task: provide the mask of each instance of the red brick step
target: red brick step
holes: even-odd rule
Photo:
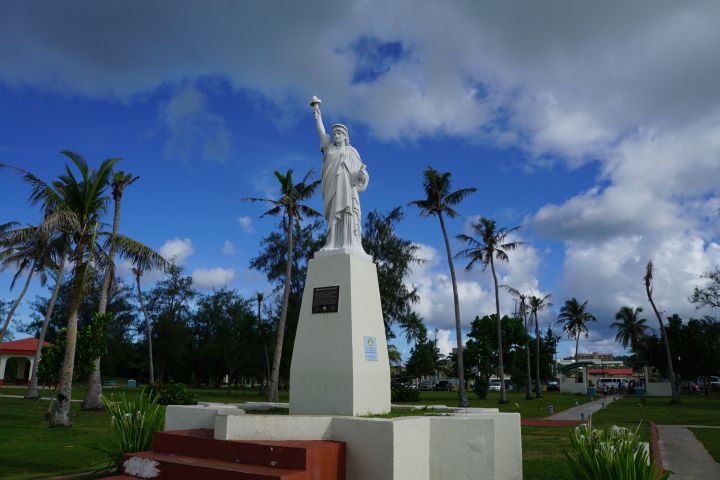
[[[210,459],[222,460],[236,463],[292,469],[306,469],[308,460],[306,456],[318,449],[327,449],[334,450],[333,445],[326,442],[317,441],[297,442],[253,442],[214,440],[212,429],[200,429],[196,430],[184,430],[159,432],[154,435],[152,448],[153,452],[178,454]]]
[[[137,457],[154,460],[160,464],[156,467],[160,472],[159,479],[228,480],[303,480],[307,479],[305,470],[295,469],[286,469],[252,465],[232,463],[227,461],[172,454],[149,452],[137,452],[125,455],[125,458]]]
[[[125,459],[136,457],[149,459],[158,462],[157,468],[160,472],[158,480],[176,479],[221,480],[231,479],[242,480],[346,480],[346,443],[333,441],[237,441],[215,440],[212,429],[196,429],[159,432],[153,436],[153,451],[124,454]]]

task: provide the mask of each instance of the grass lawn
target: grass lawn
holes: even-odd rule
[[[48,405],[47,401],[36,402],[0,397],[0,431],[8,438],[0,452],[0,479],[29,479],[94,470],[103,460],[103,455],[94,447],[112,440],[109,417],[105,412],[80,412],[77,401],[72,406],[73,427],[49,429],[43,417]],[[709,397],[685,395],[681,406],[671,406],[667,398],[647,398],[644,404],[635,398],[627,398],[614,403],[609,408],[593,415],[595,425],[606,427],[614,424],[635,428],[643,420],[640,433],[644,440],[649,440],[649,421],[661,424],[720,425],[720,394]],[[564,453],[568,443],[569,428],[522,427],[524,479],[571,479]],[[587,397],[548,392],[543,400],[524,400],[524,392],[509,393],[510,404],[498,405],[499,393],[490,393],[486,399],[480,400],[470,393],[470,404],[475,407],[498,408],[502,411],[519,412],[523,418],[541,418],[547,416],[547,405],[552,402],[557,412],[573,406],[575,401],[582,403],[587,402]],[[263,400],[255,390],[226,390],[206,388],[188,389],[202,401],[234,403]],[[457,392],[421,392],[421,400],[411,404],[440,404],[452,406],[457,405]],[[716,458],[720,459],[720,430],[698,428],[695,433]],[[136,396],[140,389],[106,388],[104,393],[108,396],[124,393],[130,397]],[[0,394],[23,395],[24,389],[1,387]],[[74,387],[73,398],[80,399],[84,396],[85,388]],[[288,401],[287,392],[281,392],[281,401]],[[49,396],[52,392],[45,391],[44,395]]]
[[[552,404],[556,413],[571,407],[576,400],[580,404],[587,402],[587,396],[564,394],[557,392],[543,392],[544,399],[525,400],[525,391],[521,392],[508,392],[508,404],[499,405],[499,392],[489,392],[486,399],[480,400],[473,392],[468,392],[468,399],[472,407],[487,408],[498,408],[502,412],[519,412],[522,418],[543,418],[548,416],[547,404]],[[398,402],[407,405],[426,405],[439,404],[451,407],[458,406],[458,392],[421,391],[420,400],[415,402]]]
[[[266,401],[266,398],[259,396],[257,388],[251,390],[247,389],[240,389],[232,390],[228,393],[228,389],[206,388],[187,388],[188,393],[197,396],[199,401],[229,403],[241,403],[255,401]],[[135,398],[143,388],[128,389],[124,387],[103,387],[103,393],[107,398],[115,395],[124,394],[129,398]],[[27,387],[2,386],[0,389],[0,394],[7,395],[24,395]],[[81,400],[85,397],[86,387],[82,385],[73,387],[72,394],[73,399]],[[280,402],[288,402],[288,391],[280,391]],[[50,389],[43,389],[40,396],[47,397],[54,395],[54,391]]]
[[[712,456],[717,462],[720,462],[720,429],[710,428],[692,428],[691,431],[705,447]]]
[[[3,446],[0,450],[0,478],[9,480],[34,479],[70,473],[89,471],[99,468],[99,463],[104,460],[103,454],[95,450],[96,446],[111,439],[109,414],[102,412],[80,412],[78,403],[73,403],[71,409],[73,428],[48,428],[47,423],[43,417],[48,407],[48,401],[35,402],[18,399],[0,398],[0,429],[3,435]]]
[[[634,430],[642,420],[639,432],[644,441],[650,441],[649,426],[650,421],[660,425],[705,425],[720,426],[720,395],[709,395],[681,395],[682,404],[678,405],[671,405],[668,397],[647,397],[644,403],[636,397],[626,397],[612,404],[606,409],[593,414],[593,424],[598,426],[607,427],[614,425],[623,426]]]
[[[569,445],[569,428],[531,427],[522,427],[523,471],[523,478],[527,480],[539,480],[543,479],[552,480],[572,479],[571,473],[564,452]]]

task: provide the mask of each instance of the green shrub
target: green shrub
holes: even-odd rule
[[[111,414],[111,424],[115,439],[114,443],[109,446],[103,446],[99,449],[108,456],[108,466],[118,471],[122,464],[122,455],[125,453],[150,450],[154,433],[162,430],[164,425],[164,410],[157,400],[157,396],[147,392],[142,392],[138,398],[133,400],[128,400],[123,393],[119,395],[119,401],[103,398],[106,410]]]
[[[159,404],[164,405],[193,405],[197,403],[198,396],[188,394],[186,385],[181,383],[161,383],[163,384],[147,385],[144,389],[144,393],[153,394],[157,395]]]
[[[487,396],[489,385],[489,377],[487,378],[481,377],[477,377],[473,385],[473,390],[479,399],[485,399]]]
[[[570,464],[571,471],[575,480],[645,480],[666,479],[670,474],[659,475],[654,462],[650,459],[648,451],[640,441],[638,435],[628,429],[614,426],[608,430],[592,429],[592,423],[588,422],[575,428],[570,434],[570,450],[565,452]]]
[[[418,401],[420,397],[419,391],[405,384],[394,384],[391,389],[391,402],[409,402]]]

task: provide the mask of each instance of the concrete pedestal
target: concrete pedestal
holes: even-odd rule
[[[347,480],[522,480],[522,455],[520,415],[516,413],[503,413],[488,411],[441,416],[400,417],[391,419],[330,416],[245,415],[241,410],[219,405],[177,406],[167,406],[165,430],[194,429],[212,429],[215,440],[266,441],[290,441],[331,440],[344,442],[347,446]]]
[[[290,375],[290,415],[343,415],[354,416],[386,413],[390,411],[390,372],[376,268],[372,261],[348,253],[329,256],[318,256],[310,260],[294,347]],[[318,299],[316,289],[325,287],[339,287],[337,299],[337,312],[313,313],[313,298]],[[334,310],[331,298],[329,310]]]

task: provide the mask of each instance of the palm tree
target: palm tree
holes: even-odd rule
[[[508,240],[509,235],[520,228],[518,227],[497,229],[495,220],[482,217],[470,227],[477,238],[462,233],[456,237],[469,247],[457,253],[470,259],[465,271],[470,271],[477,262],[483,263],[483,271],[490,265],[493,278],[496,308],[496,314],[498,345],[498,352],[499,374],[501,386],[500,404],[508,403],[506,388],[504,378],[504,367],[500,307],[498,283],[494,260],[509,262],[509,258],[506,252],[514,250],[525,242],[512,242]]]
[[[551,294],[548,294],[542,297],[531,295],[529,301],[530,307],[535,328],[536,352],[536,381],[537,387],[536,394],[536,398],[542,398],[542,392],[540,380],[540,335],[538,315],[539,312],[552,305],[549,301]]]
[[[526,400],[533,399],[532,392],[531,365],[530,356],[530,337],[528,319],[528,311],[527,296],[514,288],[503,284],[502,287],[507,289],[510,294],[517,300],[517,312],[523,319],[527,337],[526,340],[526,369],[527,375]]]
[[[675,378],[669,341],[661,316],[653,300],[652,295],[653,289],[652,285],[653,275],[653,265],[651,260],[647,264],[644,279],[645,286],[648,299],[658,320],[665,348],[669,379],[671,384],[672,397],[671,402],[673,404],[679,404],[681,403],[679,391],[676,383]]]
[[[140,280],[144,272],[141,267],[133,267],[132,271],[135,277],[138,299],[138,301],[144,316],[146,326],[148,343],[149,367],[149,381],[150,385],[154,385],[155,381],[154,374],[154,365],[152,343],[152,328],[143,299]]]
[[[623,306],[617,312],[615,316],[616,322],[611,323],[611,327],[615,328],[619,331],[616,335],[615,340],[621,344],[624,348],[630,347],[633,352],[637,353],[640,345],[649,327],[645,324],[647,320],[643,318],[639,318],[640,314],[643,310],[642,307],[635,308],[628,306]]]
[[[289,169],[285,175],[277,171],[273,172],[281,186],[281,197],[277,199],[253,198],[243,198],[242,201],[261,202],[272,204],[272,208],[264,213],[261,217],[268,215],[274,216],[282,214],[287,236],[287,259],[284,283],[284,292],[281,312],[276,339],[276,346],[274,354],[270,388],[268,400],[272,402],[278,402],[278,389],[280,365],[284,338],[284,333],[289,301],[293,260],[293,231],[304,216],[309,218],[320,216],[319,212],[301,203],[312,196],[320,183],[319,180],[307,183],[312,171],[308,172],[300,183],[294,184],[292,176],[293,170]]]
[[[418,341],[423,335],[427,336],[427,329],[423,321],[423,318],[413,311],[400,320],[400,326],[405,332],[405,336],[407,343],[414,342],[416,346]]]
[[[29,382],[28,388],[24,396],[27,399],[38,399],[40,395],[38,389],[38,371],[42,353],[42,349],[47,331],[63,280],[69,241],[67,235],[61,235],[57,241],[57,267],[55,271],[55,284],[49,301],[46,309],[38,340],[38,344],[36,348],[35,356]]]
[[[69,412],[77,337],[78,316],[88,271],[94,261],[101,267],[106,266],[108,260],[98,242],[98,238],[109,238],[110,234],[100,230],[101,220],[107,205],[107,190],[110,184],[112,168],[120,159],[104,160],[98,169],[90,169],[86,161],[74,152],[62,151],[80,173],[78,178],[66,164],[66,172],[50,185],[27,171],[14,167],[32,187],[31,204],[41,204],[46,215],[39,229],[48,232],[60,231],[67,234],[73,247],[70,256],[73,267],[69,297],[65,352],[59,375],[56,403],[52,405],[48,414],[49,426],[71,426]],[[160,268],[167,262],[158,254],[143,244],[118,233],[112,242],[106,241],[106,248],[114,245],[121,257],[130,259]]]
[[[423,172],[424,177],[423,184],[426,198],[408,203],[419,208],[421,217],[437,216],[439,221],[445,244],[452,284],[455,315],[458,373],[459,387],[458,391],[460,408],[469,406],[465,385],[462,336],[458,289],[452,254],[446,229],[444,217],[455,218],[460,214],[453,208],[469,195],[475,192],[477,188],[465,188],[451,192],[450,172],[439,172],[430,167]]]
[[[596,319],[591,313],[586,310],[588,301],[580,304],[577,299],[573,297],[565,302],[561,309],[557,319],[563,323],[563,330],[568,334],[569,338],[576,338],[575,359],[577,363],[578,355],[578,347],[580,335],[584,333],[587,338],[588,332],[587,323],[590,321],[596,321]]]
[[[17,227],[17,223],[11,222],[0,227],[2,231],[0,235],[0,248],[4,248],[0,253],[0,271],[14,266],[16,270],[10,286],[11,290],[23,274],[27,273],[27,277],[20,293],[12,305],[3,323],[0,333],[0,344],[3,341],[15,312],[25,295],[34,276],[40,275],[41,285],[45,284],[47,278],[46,269],[54,269],[53,257],[53,244],[51,235],[35,226],[23,227]]]
[[[104,274],[102,286],[100,292],[98,312],[101,315],[105,315],[107,308],[107,304],[111,282],[114,276],[114,258],[117,247],[115,240],[119,232],[120,213],[122,196],[125,188],[135,182],[139,177],[121,171],[113,172],[112,179],[112,195],[114,202],[113,228],[110,237],[110,246],[108,254],[108,263]],[[84,400],[81,405],[82,410],[100,410],[104,408],[102,397],[102,388],[100,370],[100,364],[101,358],[97,357],[93,362],[88,380],[88,386]]]

